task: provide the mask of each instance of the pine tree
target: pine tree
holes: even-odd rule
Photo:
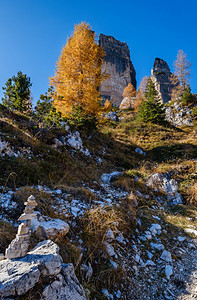
[[[165,112],[163,104],[160,103],[158,96],[158,94],[155,88],[154,84],[150,78],[149,78],[147,82],[146,89],[145,87],[144,97],[140,105],[138,112],[138,116],[139,120],[146,122],[150,122],[160,124],[164,122],[165,120]]]
[[[4,96],[2,99],[2,103],[7,107],[12,110],[15,110],[23,113],[29,115],[32,111],[31,91],[30,87],[31,88],[32,84],[30,80],[30,77],[27,77],[27,75],[22,73],[20,70],[17,74],[17,76],[13,76],[12,78],[9,78],[5,84],[5,87],[3,87],[4,92]]]
[[[194,96],[192,95],[190,86],[188,85],[185,89],[181,98],[181,103],[182,101],[183,105],[187,105],[194,102]]]
[[[95,41],[95,33],[91,31],[91,27],[83,21],[81,24],[75,26],[74,33],[63,48],[57,63],[56,68],[55,76],[51,78],[51,84],[55,87],[56,93],[55,103],[56,108],[64,114],[72,111],[73,106],[82,106],[83,110],[89,114],[97,114],[100,108],[100,96],[98,88],[104,76],[101,72],[102,57],[104,56],[104,52]]]
[[[43,94],[40,95],[40,99],[37,102],[35,109],[35,116],[34,116],[40,127],[43,128],[53,127],[54,126],[59,127],[62,120],[60,112],[57,112],[55,107],[53,104],[53,100],[54,92],[53,87],[50,87],[47,93]]]

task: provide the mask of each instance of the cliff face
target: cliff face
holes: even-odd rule
[[[156,58],[154,63],[154,67],[151,71],[151,78],[159,95],[160,100],[162,103],[166,103],[171,100],[171,95],[172,89],[173,87],[171,82],[170,79],[171,74],[170,69],[168,65],[163,59],[157,58]]]
[[[117,40],[113,37],[100,34],[99,38],[99,42],[100,46],[104,48],[105,54],[104,58],[104,62],[102,66],[102,71],[106,70],[106,74],[110,75],[110,77],[100,85],[100,92],[103,100],[109,99],[113,104],[119,106],[122,100],[122,94],[125,87],[130,83],[136,88],[136,73],[133,65],[130,59],[130,52],[128,47],[125,42],[121,42]]]

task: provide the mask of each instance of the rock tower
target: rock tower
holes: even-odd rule
[[[152,70],[151,71],[151,78],[159,95],[160,100],[162,103],[166,103],[171,100],[171,94],[173,86],[170,80],[171,73],[168,65],[163,59],[157,58],[156,58],[154,62],[154,66]]]
[[[36,218],[37,216],[35,212],[34,213],[34,209],[37,205],[37,203],[33,195],[32,195],[28,198],[27,202],[24,203],[26,207],[23,213],[19,218],[18,220],[24,222],[19,225],[18,230],[16,237],[11,243],[6,250],[5,255],[5,257],[10,259],[22,257],[26,255],[28,251],[30,243],[31,230],[30,229],[31,224],[31,220]]]
[[[122,100],[122,94],[126,86],[130,83],[136,88],[136,73],[133,65],[130,59],[130,52],[128,47],[125,42],[121,42],[117,40],[113,37],[100,34],[99,39],[99,45],[104,48],[105,55],[103,59],[104,61],[102,67],[102,71],[106,71],[106,74],[110,75],[109,79],[105,80],[100,86],[100,90],[101,96],[103,100],[109,99],[112,104],[119,106]]]

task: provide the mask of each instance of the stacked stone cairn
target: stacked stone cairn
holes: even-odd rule
[[[16,237],[10,244],[6,250],[5,254],[5,258],[10,258],[8,259],[23,257],[26,255],[29,249],[31,232],[30,228],[31,224],[31,220],[36,218],[38,216],[37,215],[34,211],[35,207],[38,205],[33,195],[32,195],[26,200],[28,201],[24,203],[26,207],[22,215],[20,216],[18,220],[23,222],[18,226],[18,231]]]

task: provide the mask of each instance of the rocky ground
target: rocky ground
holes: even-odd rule
[[[21,134],[21,123],[16,120],[14,136],[9,122],[5,123],[5,115],[1,125],[0,158],[1,162],[0,215],[0,251],[2,260],[6,248],[15,237],[18,220],[24,209],[24,203],[31,194],[35,196],[38,205],[36,209],[37,218],[32,221],[32,234],[30,251],[40,243],[49,239],[60,248],[59,252],[63,265],[72,263],[72,286],[74,281],[73,292],[81,289],[80,299],[150,299],[197,299],[196,281],[197,277],[197,243],[196,176],[197,168],[195,123],[191,126],[180,128],[148,127],[135,123],[130,112],[119,115],[119,120],[103,121],[102,132],[86,133],[66,128],[62,130],[48,133],[42,137],[42,145],[37,137],[39,133],[26,129],[26,135]],[[49,299],[49,293],[55,300],[54,290],[58,287],[58,296],[68,293],[65,282],[70,282],[61,268],[42,287],[48,286],[41,299]],[[34,299],[40,299],[34,292],[37,285],[31,286],[19,294],[0,294],[3,299],[30,297]],[[1,263],[3,277],[7,284],[13,284],[4,273],[6,262],[5,258]],[[5,282],[0,279],[0,292]],[[36,281],[41,284],[43,275]]]

